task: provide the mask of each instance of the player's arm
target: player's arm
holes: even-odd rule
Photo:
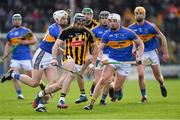
[[[12,45],[11,46],[10,42],[6,42],[5,47],[4,53],[3,57],[7,56],[9,52]]]
[[[155,26],[155,28],[158,33],[157,37],[161,40],[162,48],[163,55],[162,58],[164,62],[167,62],[169,59],[169,54],[168,49],[167,42],[166,38],[160,30]]]
[[[134,40],[135,46],[139,47],[135,49],[139,50],[138,51],[138,56],[135,57],[137,57],[136,60],[138,62],[142,62],[142,56],[144,52],[144,44],[142,40],[136,35],[137,37],[138,38]]]
[[[29,30],[29,32],[27,32],[25,36],[22,38],[20,38],[19,44],[24,45],[32,45],[38,42],[37,37],[32,33],[33,32]]]
[[[92,64],[95,65],[96,65],[96,62],[99,52],[98,48],[99,50],[97,43],[95,41],[93,44],[93,49],[92,53],[93,59]]]
[[[107,58],[103,59],[103,50],[105,46],[108,46],[108,33],[104,33],[106,34],[103,34],[102,39],[100,46],[100,51],[99,51],[101,55],[102,53],[102,57],[100,58],[102,63],[104,64],[108,64],[108,59]]]
[[[52,57],[51,64],[53,65],[57,65],[58,63],[57,58],[59,49],[63,41],[59,39],[57,39],[53,46],[52,51]]]
[[[67,31],[63,31],[58,37],[53,46],[52,51],[52,56],[53,60],[52,58],[51,63],[53,65],[57,65],[58,63],[57,59],[58,53],[59,49],[60,51],[61,45],[62,45],[64,40],[65,40],[66,32]],[[61,48],[61,50],[62,50],[62,49]]]
[[[29,40],[25,40],[29,42],[29,45],[32,45],[37,43],[38,41],[37,36],[36,38],[35,34],[32,33],[32,37],[29,38]]]
[[[60,49],[60,51],[64,51],[60,46],[62,45],[63,41],[61,39],[57,39],[53,46],[52,51],[52,56],[53,58],[57,58],[59,51]]]
[[[99,51],[100,57],[101,60],[103,57],[103,50],[106,45],[105,43],[100,43]]]

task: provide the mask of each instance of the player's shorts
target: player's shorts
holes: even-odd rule
[[[128,74],[130,70],[131,66],[131,64],[126,64],[128,63],[124,64],[110,64],[116,71],[118,73],[123,76],[128,76]],[[109,58],[108,61],[111,62],[119,62],[115,60]]]
[[[11,68],[23,69],[24,71],[28,71],[32,70],[32,64],[31,60],[16,60],[12,59],[10,65]]]
[[[160,64],[158,55],[156,50],[151,50],[153,51],[144,52],[142,59],[145,60],[146,59],[150,59],[152,61],[152,65],[155,65]]]
[[[35,53],[32,60],[33,64],[33,68],[39,70],[44,70],[44,69],[52,67],[52,65],[50,63],[52,59],[52,54],[49,53],[45,51],[40,48],[38,48],[38,49]]]

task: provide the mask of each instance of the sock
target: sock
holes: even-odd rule
[[[146,95],[146,89],[141,89],[141,94],[144,98]]]
[[[46,86],[45,87],[45,83],[41,80],[41,81],[39,85],[40,89],[43,90],[44,90]]]
[[[43,90],[38,93],[38,97],[42,97],[46,95],[46,94],[45,90]]]
[[[82,96],[86,96],[85,91],[85,89],[81,89],[83,90],[80,90]]]
[[[163,84],[163,82],[159,81],[160,86],[164,85]]]
[[[20,89],[16,90],[16,91],[18,95],[22,95],[22,91],[23,90]]]
[[[92,84],[91,88],[90,91],[91,89],[91,94],[93,94],[95,86],[96,85]]]
[[[102,94],[102,96],[101,100],[105,101],[105,100],[107,96],[106,94]]]
[[[38,108],[44,107],[45,106],[41,103],[39,103],[37,107]]]
[[[20,79],[20,74],[18,73],[13,72],[11,75],[13,79],[18,80]]]
[[[96,101],[96,99],[92,97],[91,100],[90,105],[92,105],[93,106]]]
[[[59,99],[59,102],[63,101],[64,103],[65,99],[66,94],[65,93],[61,93],[61,95]]]

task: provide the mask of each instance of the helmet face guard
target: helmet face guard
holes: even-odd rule
[[[84,14],[80,13],[76,13],[73,19],[74,19],[74,23],[78,22],[85,23],[86,20]]]
[[[93,14],[93,10],[90,8],[84,8],[82,11],[83,15],[84,13],[88,13]]]
[[[20,14],[15,14],[12,16],[12,20],[22,20],[22,18]]]
[[[57,10],[59,11],[55,11],[53,14],[53,17],[56,22],[58,18],[59,19],[61,20],[62,17],[67,16],[68,16],[67,12],[63,10]]]
[[[119,14],[113,13],[111,13],[108,17],[109,21],[114,20],[118,21],[116,22],[121,22],[121,18]]]
[[[110,12],[106,11],[101,11],[99,15],[99,19],[108,19],[108,18],[110,14]]]

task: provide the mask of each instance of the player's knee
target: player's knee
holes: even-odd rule
[[[160,80],[159,81],[163,79],[163,76],[161,75],[155,75],[156,80]]]
[[[106,83],[106,78],[103,78],[99,81],[101,85],[105,85]]]
[[[144,74],[139,74],[138,77],[139,81],[143,81],[144,79]]]
[[[60,84],[56,84],[55,88],[56,90],[60,90],[62,87],[62,85]]]
[[[53,84],[57,82],[56,80],[52,80],[48,81],[49,85]]]
[[[32,85],[33,89],[34,88],[39,86],[39,82],[34,82]]]

